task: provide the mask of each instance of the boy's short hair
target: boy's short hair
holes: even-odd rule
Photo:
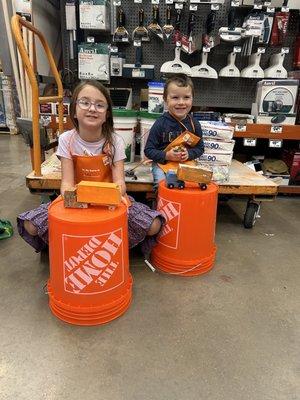
[[[163,97],[166,102],[168,92],[168,88],[171,83],[173,83],[178,86],[181,87],[189,87],[191,88],[193,97],[194,97],[194,86],[191,78],[188,76],[184,74],[177,74],[169,77],[166,82],[164,88]]]

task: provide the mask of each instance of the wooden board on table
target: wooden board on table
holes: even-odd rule
[[[278,191],[278,185],[271,180],[252,170],[252,169],[236,160],[232,160],[230,171],[230,176],[229,181],[219,184],[219,194],[245,195],[276,195]],[[26,178],[26,183],[28,188],[36,190],[54,190],[60,188],[61,176],[60,161],[54,153],[51,157],[42,164],[42,177],[36,177],[32,171]],[[127,191],[132,192],[152,192],[153,178],[151,172],[151,167],[148,165],[142,165],[134,170],[136,178],[130,177],[125,177]],[[138,163],[132,163],[130,164],[125,164],[125,170],[134,168]]]

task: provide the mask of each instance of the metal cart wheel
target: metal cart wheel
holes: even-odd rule
[[[246,209],[244,216],[244,221],[243,221],[245,229],[251,229],[254,225],[256,221],[256,220],[259,216],[260,204],[252,201],[248,201]]]

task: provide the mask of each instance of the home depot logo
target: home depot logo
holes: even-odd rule
[[[64,234],[62,238],[63,243],[64,277],[64,285],[65,291],[73,293],[86,295],[106,292],[118,286],[124,282],[123,254],[122,237],[122,229],[100,235],[90,236],[77,236]]]
[[[181,203],[171,202],[161,197],[159,197],[157,206],[157,210],[161,212],[165,218],[166,222],[163,227],[159,236],[158,241],[163,245],[172,248],[177,249],[178,241],[180,218]]]

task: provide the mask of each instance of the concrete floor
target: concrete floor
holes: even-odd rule
[[[263,204],[261,216],[253,230],[245,230],[241,224],[246,201],[237,198],[219,206],[216,241],[218,248],[216,265],[208,274],[193,278],[181,278],[153,273],[145,267],[139,254],[132,254],[131,269],[134,279],[134,292],[132,305],[124,316],[104,326],[90,327],[72,326],[62,322],[51,314],[43,288],[49,273],[47,258],[38,255],[16,233],[12,238],[0,241],[1,294],[0,309],[1,314],[0,333],[1,348],[0,357],[0,399],[11,400],[95,400],[249,400],[300,400],[300,288],[299,267],[300,252],[299,239],[300,227],[299,198],[281,197],[272,202]],[[39,198],[30,194],[25,185],[24,175],[30,171],[28,150],[20,137],[0,134],[0,217],[10,219],[15,226],[16,215],[39,204]]]

